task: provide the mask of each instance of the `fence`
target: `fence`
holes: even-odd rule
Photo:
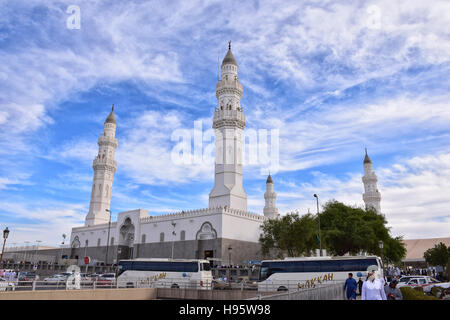
[[[320,285],[314,288],[301,289],[294,291],[289,291],[281,293],[270,295],[264,296],[258,295],[257,297],[248,299],[246,300],[344,300],[344,296],[343,283],[334,283],[328,284]]]
[[[94,290],[98,289],[145,288],[174,288],[189,289],[210,290],[214,289],[214,282],[210,281],[191,280],[184,278],[168,278],[156,281],[151,281],[147,278],[143,279],[122,281],[110,280],[82,280],[78,281],[74,280],[56,279],[39,280],[31,281],[13,280],[3,282],[4,285],[0,286],[0,291],[28,291],[51,290],[72,290],[89,289]]]

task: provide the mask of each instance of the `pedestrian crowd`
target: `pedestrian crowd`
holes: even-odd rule
[[[0,277],[3,278],[9,282],[12,282],[17,280],[18,276],[18,272],[16,272],[12,270],[1,270],[0,268]]]
[[[363,276],[361,272],[356,273],[360,280],[356,281],[353,277],[353,273],[349,273],[348,278],[344,285],[344,290],[346,293],[346,298],[349,300],[356,300],[357,294],[361,296],[361,300],[402,300],[402,294],[399,288],[396,287],[398,283],[398,279],[400,275],[395,275],[388,285],[385,278],[380,277],[378,273],[371,271],[368,274],[364,282],[362,279]]]

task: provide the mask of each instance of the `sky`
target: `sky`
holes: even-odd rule
[[[98,151],[97,140],[103,131],[103,124],[114,103],[119,145],[116,152],[117,170],[114,177],[111,204],[114,220],[117,212],[141,208],[153,215],[205,208],[214,183],[214,165],[209,161],[175,162],[173,156],[177,132],[194,132],[196,123],[207,140],[217,102],[215,95],[218,64],[226,54],[229,40],[239,67],[239,79],[245,89],[241,102],[246,118],[246,132],[278,132],[278,161],[275,167],[262,160],[245,164],[243,173],[249,211],[262,214],[266,179],[270,168],[277,194],[277,205],[281,214],[297,211],[301,214],[317,211],[314,193],[318,193],[321,206],[332,199],[362,208],[364,148],[368,148],[382,197],[381,208],[392,234],[407,239],[450,237],[450,2],[437,0],[379,1],[66,1],[0,0],[0,229],[11,229],[7,246],[23,245],[27,242],[55,246],[61,243],[63,233],[69,235],[72,227],[83,225],[88,210],[93,175],[92,162]]]

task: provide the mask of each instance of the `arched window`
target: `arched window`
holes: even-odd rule
[[[146,241],[146,235],[144,234],[143,233],[141,242],[143,245]]]
[[[185,230],[182,230],[180,234],[180,240],[183,241],[185,240]]]
[[[114,245],[114,237],[112,237],[110,243],[111,246]]]
[[[97,246],[100,246],[101,244],[101,239],[99,238],[98,237]]]
[[[85,247],[89,247],[88,246],[89,241],[87,239],[85,242]]]
[[[204,222],[201,227],[199,231],[197,232],[196,237],[197,240],[203,240],[216,239],[217,237],[217,233],[210,222]]]
[[[164,232],[161,232],[160,235],[160,242],[164,242]]]
[[[72,243],[72,248],[80,248],[80,243],[79,238],[77,235],[74,239],[74,241]]]

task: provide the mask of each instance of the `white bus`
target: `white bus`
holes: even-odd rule
[[[118,287],[132,287],[147,288],[151,287],[162,288],[182,288],[205,289],[211,289],[212,279],[212,274],[210,264],[207,260],[185,259],[169,259],[139,258],[131,260],[120,260],[118,267],[118,274],[117,283]]]
[[[377,277],[383,277],[382,267],[382,263],[380,258],[376,256],[347,256],[331,257],[316,257],[286,258],[283,260],[266,260],[261,262],[258,286],[258,291],[290,291],[316,287],[323,284],[340,282],[343,285],[349,273],[353,273],[353,277],[358,281],[357,273],[361,272],[363,281],[365,281],[368,271],[375,270]]]

